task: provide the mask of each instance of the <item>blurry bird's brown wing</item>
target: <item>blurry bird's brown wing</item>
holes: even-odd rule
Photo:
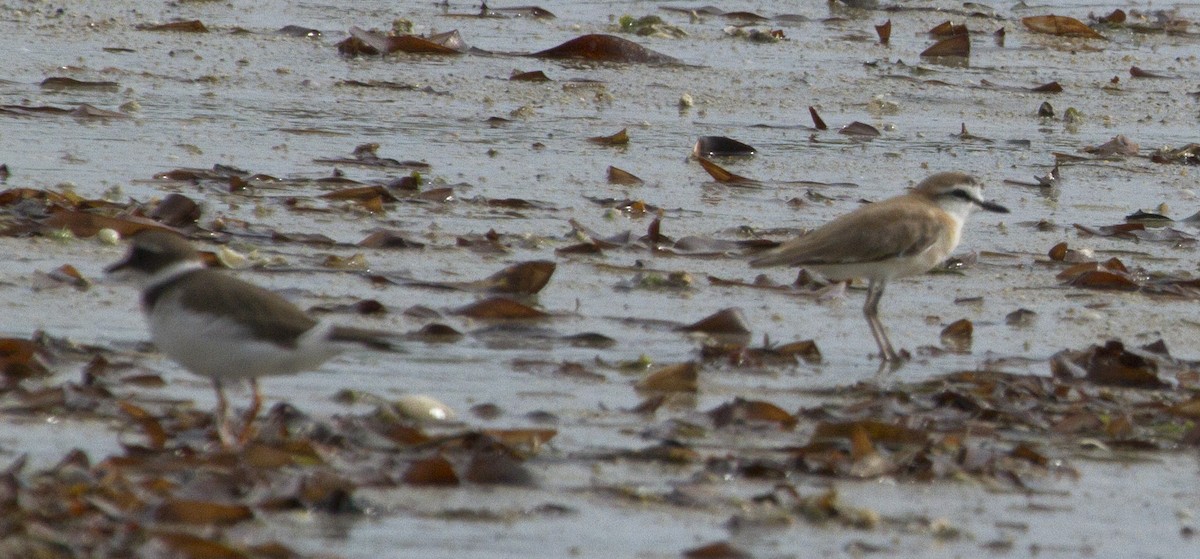
[[[294,346],[297,337],[313,327],[317,322],[279,294],[211,269],[203,269],[191,273],[180,280],[180,303],[192,311],[227,317],[246,329],[250,335],[284,346]],[[207,289],[188,289],[186,283],[204,284]]]
[[[790,240],[752,260],[750,264],[755,267],[782,265],[794,266],[869,263],[918,254],[934,246],[951,225],[939,217],[937,208],[924,205],[893,204],[884,202],[866,206],[843,216],[803,236]]]

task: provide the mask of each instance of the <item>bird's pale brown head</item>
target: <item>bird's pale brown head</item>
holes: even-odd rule
[[[151,276],[171,266],[186,262],[199,262],[199,255],[186,239],[177,234],[158,229],[146,229],[133,236],[128,253],[123,259],[105,268],[106,273],[113,274],[124,272],[144,276]]]

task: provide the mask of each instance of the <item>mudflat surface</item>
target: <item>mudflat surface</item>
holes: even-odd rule
[[[304,556],[373,557],[397,551],[434,557],[577,556],[671,557],[717,540],[757,557],[850,556],[1186,557],[1196,555],[1197,462],[1187,437],[1162,437],[1138,451],[1121,443],[1156,425],[1077,436],[1063,429],[1004,434],[1000,447],[1025,439],[1038,451],[1018,483],[991,471],[920,480],[897,470],[805,471],[791,453],[810,442],[821,408],[852,416],[853,403],[967,370],[1050,378],[1052,355],[1118,339],[1131,348],[1162,340],[1176,360],[1161,369],[1170,387],[1126,397],[1091,387],[1077,389],[1097,399],[1186,402],[1194,388],[1195,295],[1074,287],[1057,276],[1069,266],[1047,255],[1064,241],[1078,260],[1118,258],[1137,278],[1187,281],[1196,272],[1194,225],[1158,221],[1148,235],[1098,235],[1076,228],[1120,224],[1138,209],[1181,220],[1198,211],[1194,167],[1151,161],[1153,151],[1196,141],[1198,10],[1188,5],[1163,13],[1117,3],[1058,2],[989,8],[946,1],[869,10],[814,3],[725,5],[766,19],[682,13],[650,2],[548,2],[539,5],[557,17],[475,17],[479,6],[357,2],[351,7],[321,2],[81,2],[62,7],[22,1],[0,4],[0,49],[9,54],[0,78],[0,161],[10,169],[5,185],[148,206],[174,192],[201,203],[200,229],[227,231],[201,248],[229,247],[258,265],[232,273],[284,293],[305,308],[376,299],[388,309],[383,315],[332,314],[331,320],[410,333],[437,322],[467,334],[455,343],[410,342],[405,355],[354,353],[301,376],[263,380],[266,395],[320,419],[368,414],[372,406],[332,398],[346,388],[390,398],[425,393],[458,411],[453,429],[551,429],[555,436],[521,462],[536,483],[433,488],[363,483],[354,493],[357,513],[259,511],[213,537],[236,547],[279,539]],[[881,310],[894,342],[915,355],[904,367],[883,376],[861,310],[863,289],[817,296],[799,290],[757,288],[743,248],[699,250],[637,242],[657,216],[662,236],[710,241],[783,240],[943,170],[969,171],[988,184],[984,194],[1013,212],[972,216],[958,251],[962,268],[893,282]],[[36,332],[119,355],[139,373],[163,376],[164,387],[119,386],[118,396],[211,410],[210,386],[140,344],[147,339],[133,287],[103,281],[101,269],[122,255],[123,246],[44,231],[0,238],[0,333],[27,340]],[[8,391],[0,449],[9,459],[28,454],[30,471],[51,466],[76,447],[96,461],[122,454],[130,426],[43,409],[31,413],[16,391]],[[488,295],[417,284],[478,281],[509,265],[534,259],[557,264],[549,285],[525,302],[552,315],[539,321],[487,321],[453,313]],[[736,306],[750,331],[747,346],[814,340],[820,359],[756,364],[703,354],[708,338],[675,328]],[[402,17],[422,36],[456,29],[478,53],[342,57],[336,47],[352,27],[386,30]],[[371,142],[379,157],[418,162],[423,192],[449,187],[453,195],[392,200],[380,208],[319,195],[410,176],[414,168],[327,163]],[[680,65],[556,61],[524,56],[588,33],[614,34],[680,60]],[[699,363],[698,389],[644,413],[630,412],[651,397],[633,387],[648,371],[685,362]],[[753,184],[715,182],[690,155],[700,136],[728,136],[756,147],[757,156],[715,160]],[[1020,18],[1057,13],[1087,22],[1121,7],[1129,23],[1101,30],[1105,41],[1033,33]],[[921,59],[931,28],[949,20],[969,26],[972,50],[967,61]],[[796,421],[713,424],[709,412],[738,398],[772,403]],[[272,177],[231,193],[228,182],[159,179],[160,172],[216,165]],[[622,16],[657,15],[683,37],[622,35],[616,22]],[[75,355],[47,363],[51,377],[23,381],[27,390],[77,380],[86,360]],[[572,221],[602,239],[630,232],[632,241],[592,255],[563,250],[586,240]],[[398,232],[422,247],[373,249],[354,245],[378,228]],[[789,507],[784,485],[805,499],[834,490],[843,509]],[[46,281],[42,274],[69,263],[93,283],[83,290]],[[974,325],[970,345],[948,350],[939,335],[962,318]],[[1088,153],[1120,134],[1140,146],[1132,156]],[[29,107],[75,109],[83,103],[118,115],[96,116],[30,112]],[[208,33],[148,30],[146,26],[195,18]],[[635,453],[670,442],[693,451],[683,459]],[[780,30],[784,40],[761,44],[736,30]],[[52,76],[113,85],[61,88],[42,85]],[[644,179],[634,187],[609,182],[610,165]],[[878,138],[837,133],[856,120],[880,130]],[[588,140],[624,130],[629,144],[608,147]],[[603,347],[563,340],[585,332],[608,338]],[[320,30],[319,38],[277,33],[288,24]],[[294,239],[323,234],[334,244],[272,240],[273,232]],[[1022,185],[1049,174],[1058,161],[1060,178],[1053,186]],[[876,447],[890,461],[905,453],[877,436]],[[786,286],[796,272],[776,268],[766,278]],[[772,475],[750,476],[744,464],[761,459]],[[882,46],[873,27],[891,20],[891,41]],[[349,270],[329,266],[330,256],[366,262]],[[550,81],[513,81],[512,74],[538,70]],[[861,459],[863,439],[851,437],[849,453]],[[1031,320],[1008,320],[1019,308],[1036,312]],[[4,224],[28,217],[9,205]],[[830,125],[813,129],[810,106]],[[1055,81],[1061,93],[1033,91]],[[406,281],[370,282],[370,273]]]

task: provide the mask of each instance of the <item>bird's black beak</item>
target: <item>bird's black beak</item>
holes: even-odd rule
[[[127,268],[132,264],[132,252],[125,257],[125,258],[106,267],[104,270],[106,274],[111,274]]]
[[[976,203],[984,210],[997,213],[1010,213],[1010,210],[1007,208],[994,202],[988,201],[980,201]]]

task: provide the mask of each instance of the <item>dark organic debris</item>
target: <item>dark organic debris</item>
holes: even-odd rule
[[[185,20],[159,24],[149,24],[136,26],[138,30],[148,31],[173,32],[207,33],[210,30],[199,20]]]
[[[1156,163],[1169,164],[1200,165],[1200,144],[1192,143],[1179,148],[1162,147],[1156,150],[1150,157],[1151,161]]]
[[[119,89],[119,83],[111,81],[83,81],[65,77],[50,77],[42,81],[40,85],[43,89],[60,90],[97,90],[114,91]]]
[[[747,335],[751,333],[742,310],[738,308],[725,308],[694,323],[678,328],[683,331],[702,333],[712,335]]]
[[[1163,389],[1173,387],[1172,383],[1165,382],[1159,375],[1158,356],[1144,351],[1129,350],[1119,341],[1108,341],[1102,346],[1094,346],[1082,351],[1064,351],[1057,354],[1051,359],[1051,371],[1057,378],[1074,379],[1084,379],[1097,385],[1116,386],[1145,389]]]
[[[336,165],[355,165],[369,167],[414,169],[429,169],[430,165],[424,162],[414,161],[400,161],[395,159],[379,157],[377,151],[381,146],[377,142],[357,145],[349,158],[319,158],[314,160],[314,163]]]

